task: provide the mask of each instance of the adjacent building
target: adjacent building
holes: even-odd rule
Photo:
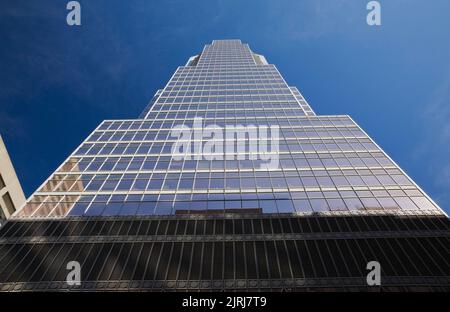
[[[0,289],[4,291],[55,290],[99,291],[108,290],[156,291],[171,290],[271,290],[275,291],[380,290],[450,290],[449,242],[450,224],[448,217],[348,115],[317,115],[297,88],[288,85],[276,67],[239,40],[215,40],[177,69],[165,87],[158,91],[137,120],[105,120],[89,136],[34,193],[27,202],[0,231]],[[67,264],[73,261],[81,265],[80,285],[67,283]],[[381,285],[367,281],[368,264],[376,261],[381,267]]]
[[[25,197],[11,161],[9,156],[5,145],[1,136],[0,137],[0,226],[19,208],[25,203]]]

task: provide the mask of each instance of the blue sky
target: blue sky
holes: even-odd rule
[[[79,0],[82,8],[82,26],[69,28],[66,23],[66,0],[10,0],[0,2],[0,129],[27,197],[37,188],[103,119],[136,118],[157,89],[163,87],[177,66],[184,64],[188,57],[201,51],[204,44],[216,39],[239,38],[276,65],[290,85],[297,86],[318,114],[349,114],[446,212],[450,211],[450,0],[380,0],[382,11],[382,27],[369,27],[366,23],[366,0],[319,0],[293,1],[235,0],[213,1]]]

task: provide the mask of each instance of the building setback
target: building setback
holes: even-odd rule
[[[137,120],[105,120],[92,133],[41,186],[0,230],[0,291],[55,290],[97,291],[108,290],[254,290],[320,291],[331,290],[450,290],[449,244],[450,222],[443,212],[384,152],[348,115],[316,115],[297,88],[288,86],[276,67],[238,40],[215,40],[177,69],[167,85],[158,91]],[[208,144],[222,142],[221,134],[228,126],[236,126],[236,141],[225,141],[224,147],[242,142],[244,150],[205,149]],[[367,285],[367,263],[377,261],[381,268],[381,285]],[[67,263],[77,260],[81,269],[81,285],[69,285]],[[183,130],[190,134],[182,139],[189,150],[175,156],[173,148]],[[250,132],[257,129],[256,137]]]

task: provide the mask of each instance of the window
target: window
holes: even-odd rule
[[[4,188],[6,185],[0,173],[0,189]]]
[[[311,199],[310,201],[312,208],[313,211],[316,212],[324,211],[328,211],[329,209],[327,202],[326,203],[325,199]]]
[[[328,203],[330,207],[330,210],[347,210],[347,208],[342,199],[337,198],[333,198],[331,199],[327,199]]]
[[[16,211],[16,207],[15,207],[13,202],[8,192],[3,195],[3,200],[6,206],[6,208],[9,214],[11,215]]]

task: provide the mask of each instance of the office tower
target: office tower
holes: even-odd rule
[[[16,210],[18,208],[23,205],[25,201],[25,197],[18,179],[13,166],[10,159],[5,145],[1,136],[0,137],[0,228],[5,221],[5,220],[11,216]]]
[[[3,291],[72,289],[84,291],[103,290],[294,290],[448,290],[450,285],[449,246],[449,218],[370,138],[348,115],[317,116],[297,89],[288,85],[275,67],[238,40],[215,40],[177,69],[165,87],[157,92],[138,120],[106,120],[74,151],[1,230],[0,286]],[[66,282],[68,274],[67,264],[77,260],[81,269],[81,285],[71,285]],[[367,284],[368,263],[377,261],[381,268],[381,285]]]

